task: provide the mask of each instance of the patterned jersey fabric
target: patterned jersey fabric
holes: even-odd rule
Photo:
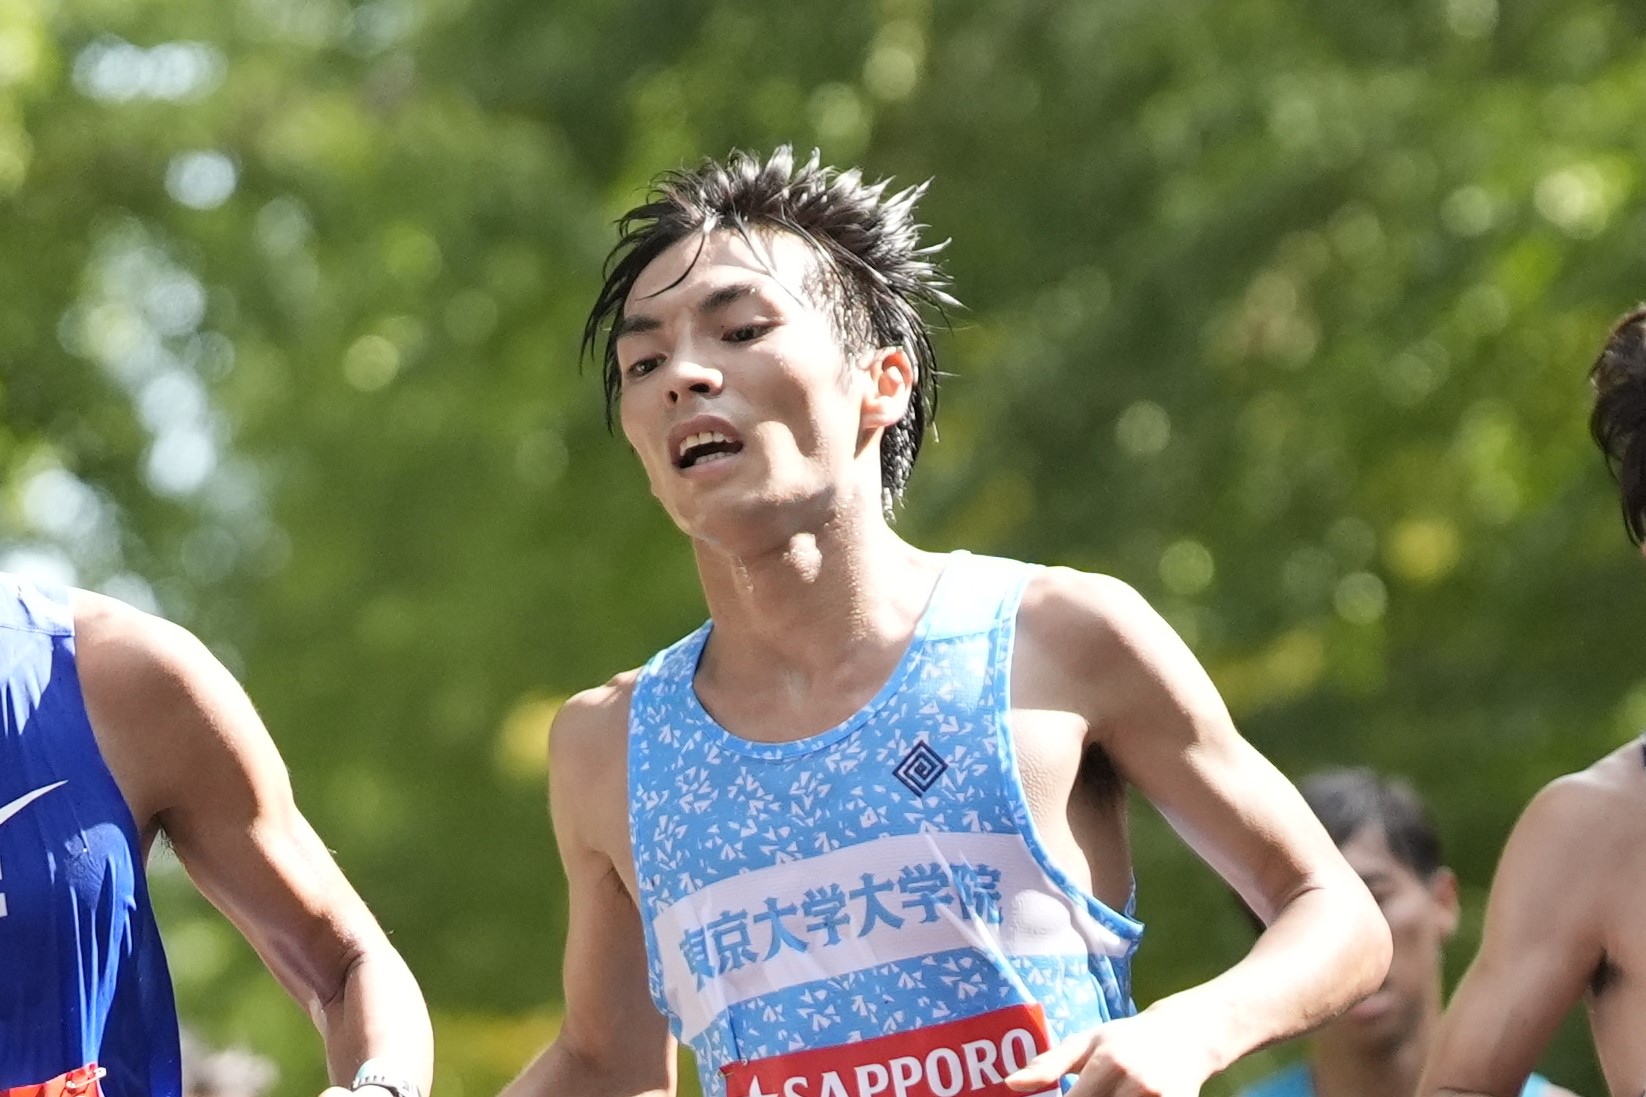
[[[106,1097],[177,1097],[181,1090],[179,1040],[171,984],[146,893],[141,847],[133,818],[98,749],[79,688],[72,617],[66,592],[50,591],[0,574],[0,974],[0,1089],[40,1083],[94,1061],[107,1071],[101,1086]]]
[[[833,729],[792,742],[759,744],[721,729],[699,702],[692,683],[712,622],[652,658],[637,679],[630,712],[629,812],[652,994],[678,1036],[695,1050],[705,1094],[742,1097],[772,1090],[770,1079],[727,1083],[741,1065],[791,1053],[937,1029],[1028,1006],[1043,1017],[1049,1041],[1132,1011],[1128,965],[1143,926],[1092,897],[1051,862],[1036,834],[1017,775],[1008,692],[1017,609],[1031,565],[958,553],[950,557],[906,652],[886,683],[860,711]],[[933,1047],[856,1066],[856,1088],[818,1074],[808,1086],[791,1080],[790,1097],[816,1097],[828,1092],[979,1093],[1029,1056],[999,1032],[995,1047]]]

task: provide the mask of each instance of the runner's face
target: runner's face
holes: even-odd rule
[[[816,259],[803,241],[785,232],[753,235],[753,244],[732,231],[681,240],[643,270],[629,295],[617,343],[621,428],[646,469],[653,492],[683,531],[713,540],[726,517],[766,512],[773,506],[803,507],[827,499],[861,475],[871,423],[865,423],[865,400],[873,373],[862,360],[873,355],[847,356],[829,315],[804,287]]]
[[[1394,948],[1390,968],[1381,987],[1328,1027],[1333,1038],[1348,1040],[1363,1049],[1392,1052],[1418,1035],[1426,1024],[1432,1024],[1439,1012],[1443,946],[1457,926],[1456,880],[1447,869],[1438,870],[1432,879],[1426,881],[1392,854],[1381,825],[1366,825],[1341,847],[1345,858],[1367,885],[1389,925]]]

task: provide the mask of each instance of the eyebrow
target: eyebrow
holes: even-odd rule
[[[693,310],[700,316],[710,316],[739,301],[756,295],[759,286],[753,281],[744,281],[722,287],[710,293],[697,303]],[[663,323],[654,316],[626,314],[614,330],[614,338],[619,339],[660,329]]]

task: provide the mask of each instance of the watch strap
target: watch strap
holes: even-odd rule
[[[358,1070],[350,1086],[351,1090],[359,1090],[367,1086],[376,1086],[387,1090],[396,1097],[424,1097],[417,1083],[402,1073],[394,1071],[384,1061],[376,1059],[368,1059]]]

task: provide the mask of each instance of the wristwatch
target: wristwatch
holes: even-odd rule
[[[351,1090],[357,1091],[369,1086],[379,1087],[387,1091],[395,1097],[423,1097],[419,1085],[406,1076],[392,1072],[384,1062],[374,1059],[369,1059],[361,1065],[350,1086]]]

